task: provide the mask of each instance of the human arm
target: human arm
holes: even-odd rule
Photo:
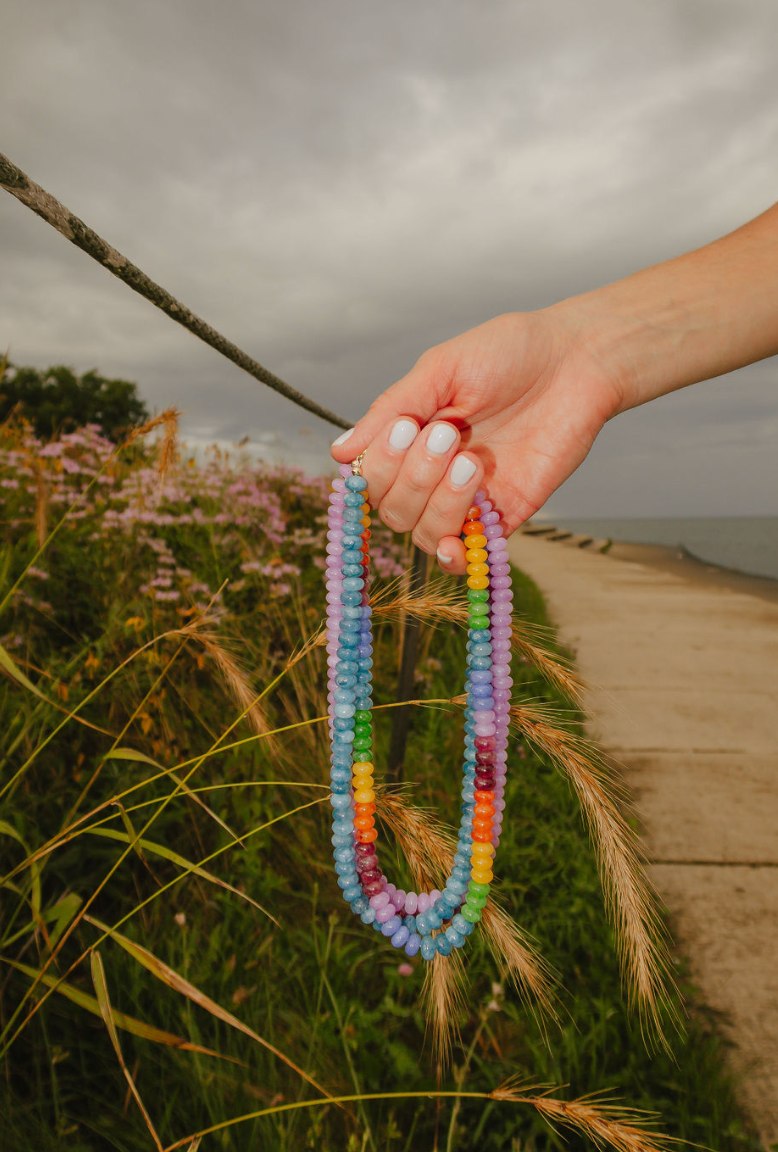
[[[484,481],[509,533],[531,516],[581,463],[605,422],[619,413],[674,390],[778,353],[778,204],[734,232],[702,248],[537,312],[505,314],[427,351],[404,378],[381,394],[346,439],[331,448],[335,459],[343,463],[368,448],[363,467],[373,504],[391,529],[412,532],[415,542],[427,552],[437,552],[447,571],[464,572],[464,548],[457,535],[476,488]],[[406,448],[392,448],[391,431],[401,419],[408,432],[422,430]],[[442,440],[441,424],[453,428],[453,443],[440,454],[427,450],[427,435]],[[461,485],[451,482],[469,461],[476,468]]]

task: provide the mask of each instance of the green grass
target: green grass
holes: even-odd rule
[[[278,925],[239,897],[156,853],[88,832],[72,835],[33,871],[23,868],[2,892],[1,957],[40,969],[52,953],[41,923],[63,897],[85,904],[124,854],[90,909],[90,915],[121,930],[288,1056],[333,1095],[452,1091],[488,1092],[510,1076],[558,1086],[566,1099],[610,1088],[624,1104],[659,1112],[661,1131],[711,1148],[741,1152],[758,1147],[744,1131],[723,1066],[722,1046],[701,1006],[693,1009],[685,1035],[671,1037],[672,1052],[648,1052],[624,1003],[612,933],[606,921],[593,854],[570,788],[551,765],[516,743],[510,761],[507,813],[497,870],[498,896],[560,974],[561,1024],[543,1027],[504,985],[476,933],[467,949],[468,999],[451,1070],[438,1076],[419,1007],[422,961],[402,975],[403,956],[351,917],[331,873],[327,801],[287,814],[327,793],[326,725],[300,724],[325,712],[324,651],[314,650],[261,701],[270,727],[298,726],[261,740],[243,719],[226,740],[241,745],[203,760],[188,779],[218,818],[247,839],[243,847],[142,757],[185,774],[241,715],[212,651],[193,638],[167,637],[132,657],[139,646],[193,618],[190,608],[227,582],[214,629],[220,646],[228,643],[258,692],[278,675],[294,645],[321,620],[324,604],[318,567],[324,487],[289,473],[246,471],[224,461],[222,486],[196,470],[154,506],[154,534],[175,558],[178,600],[158,600],[150,586],[160,569],[141,515],[125,530],[106,527],[105,511],[129,507],[133,477],[151,475],[144,455],[110,465],[111,485],[98,490],[83,518],[67,522],[37,565],[46,567],[45,595],[15,596],[0,623],[2,642],[14,663],[48,699],[9,679],[0,697],[0,724],[6,735],[0,787],[19,774],[5,795],[0,857],[3,876],[87,809],[143,785],[101,814],[119,834],[137,833],[153,818],[143,837],[187,859],[207,868],[271,913]],[[42,995],[39,988],[11,1024],[32,980],[3,962],[0,1007],[4,1054],[0,1098],[4,1145],[15,1152],[145,1151],[154,1145],[117,1060],[104,1021],[54,991],[19,1029]],[[241,1115],[316,1098],[317,1092],[267,1049],[158,980],[114,941],[99,944],[112,1008],[233,1059],[173,1049],[119,1030],[122,1056],[163,1144]],[[582,1137],[556,1135],[532,1109],[493,1101],[413,1098],[362,1101],[265,1115],[204,1137],[201,1148],[402,1152],[437,1147],[448,1152],[526,1152],[591,1147]],[[453,823],[458,817],[462,724],[457,708],[415,709],[404,770],[415,800]],[[462,631],[444,624],[422,631],[418,695],[447,699],[462,690],[464,644]],[[35,493],[8,489],[17,503],[7,517],[3,595],[34,553]],[[398,622],[389,620],[376,628],[376,704],[392,703],[397,672]],[[81,920],[49,970],[60,977],[100,939],[99,929]],[[515,694],[568,707],[529,667],[515,660]],[[23,475],[38,450],[30,438],[9,440],[0,477]],[[517,608],[528,620],[547,624],[542,597],[527,578],[517,573]],[[388,747],[391,710],[376,712],[378,776]],[[95,995],[88,955],[66,978],[85,994]],[[294,590],[254,567],[295,563]],[[264,531],[275,507],[283,510],[282,540]],[[139,758],[104,759],[116,740]],[[399,546],[377,534],[388,567]],[[88,727],[71,717],[51,735],[78,703]],[[205,509],[204,522],[188,522],[193,506]],[[255,511],[237,525],[240,500]]]

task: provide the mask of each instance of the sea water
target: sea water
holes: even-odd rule
[[[637,519],[568,519],[555,521],[558,527],[578,533],[630,543],[657,544],[673,547],[682,546],[700,559],[745,573],[778,579],[778,516],[760,517],[722,517]]]

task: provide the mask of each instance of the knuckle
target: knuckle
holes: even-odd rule
[[[387,505],[382,501],[379,505],[378,511],[381,518],[388,528],[398,532],[406,531],[409,526],[406,522],[402,513]]]
[[[422,551],[429,555],[435,554],[437,545],[431,544],[429,537],[423,532],[417,529],[412,532],[411,537],[413,543]]]

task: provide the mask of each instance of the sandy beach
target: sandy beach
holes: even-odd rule
[[[652,881],[668,911],[677,949],[687,959],[701,1000],[716,1014],[744,1106],[766,1147],[778,1140],[778,816],[778,582],[736,573],[693,559],[676,549],[649,545],[613,544],[605,554],[577,547],[575,539],[564,541],[516,533],[509,544],[512,562],[534,579],[544,594],[562,641],[572,650],[588,686],[586,698],[590,733],[607,752],[627,784],[640,820]]]

